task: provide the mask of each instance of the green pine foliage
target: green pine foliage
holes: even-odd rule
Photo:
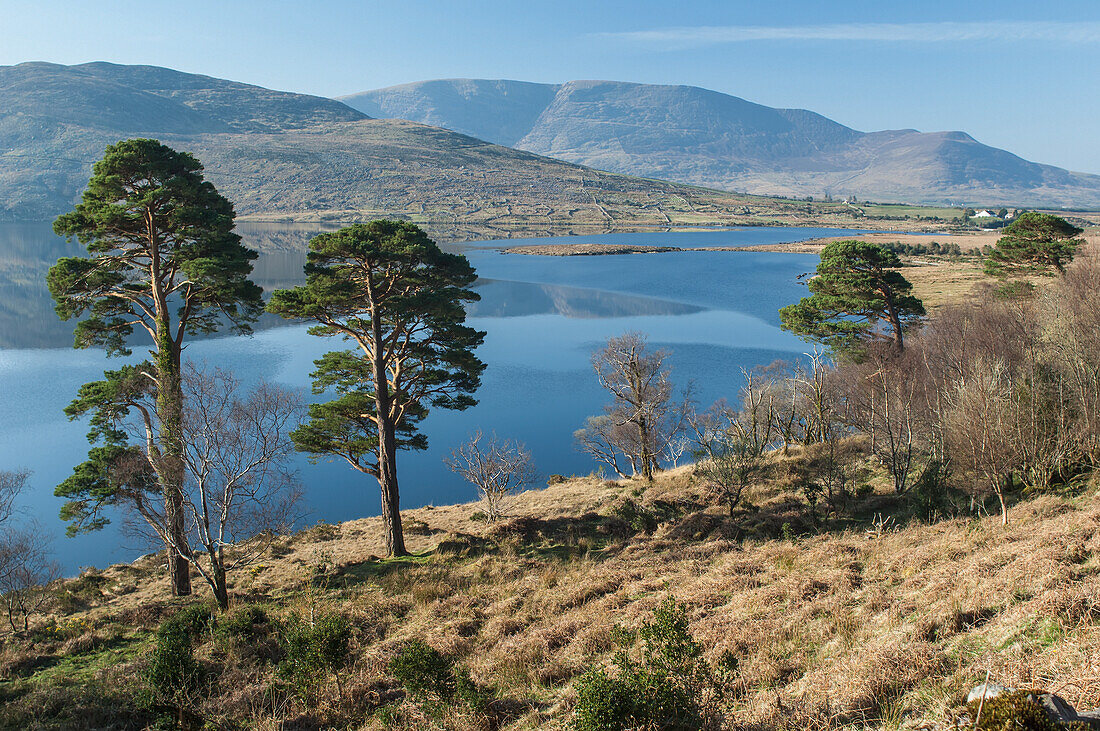
[[[246,332],[262,309],[261,289],[248,279],[256,253],[244,247],[234,230],[234,207],[202,175],[202,164],[190,154],[177,151],[152,139],[129,139],[108,147],[103,158],[96,164],[80,203],[53,223],[56,234],[84,243],[90,257],[64,257],[48,272],[47,283],[62,320],[85,316],[76,329],[76,347],[104,346],[112,354],[127,354],[126,340],[137,324],[150,332],[159,347],[166,338],[177,344],[185,333],[213,332],[226,323],[235,332]],[[170,296],[176,296],[176,322],[172,322]],[[160,332],[158,325],[168,326],[168,331]]]
[[[1081,229],[1054,215],[1035,212],[1025,212],[1005,228],[1005,235],[998,240],[996,245],[985,259],[984,267],[987,274],[1003,278],[1012,276],[1045,275],[1064,272],[1066,267],[1073,259],[1078,249],[1084,242],[1076,236],[1082,233]]]
[[[806,339],[823,343],[839,355],[856,358],[873,342],[884,340],[892,341],[899,350],[904,347],[904,333],[918,323],[925,312],[922,302],[911,294],[912,286],[897,269],[902,265],[897,254],[878,244],[851,240],[833,242],[824,248],[815,275],[806,283],[812,294],[795,304],[782,308],[779,312],[783,328]]]
[[[425,450],[428,440],[417,428],[432,407],[461,410],[477,403],[472,394],[479,386],[484,364],[474,354],[485,334],[465,325],[465,304],[480,299],[469,287],[477,276],[464,256],[443,252],[419,227],[405,222],[375,221],[320,235],[310,241],[305,286],[274,292],[267,309],[282,316],[315,322],[308,332],[319,337],[339,337],[351,344],[353,349],[329,352],[315,362],[314,391],[335,391],[336,399],[310,406],[309,420],[291,435],[298,449],[315,456],[339,456],[354,468],[379,479],[390,555],[406,554],[400,527],[396,450]]]

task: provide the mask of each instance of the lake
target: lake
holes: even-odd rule
[[[429,450],[399,455],[402,508],[473,500],[474,490],[444,468],[442,458],[476,428],[527,443],[542,474],[588,474],[595,464],[574,448],[572,434],[607,401],[590,369],[590,353],[609,337],[633,330],[647,332],[652,346],[670,349],[673,379],[679,387],[693,382],[696,398],[705,405],[720,397],[735,397],[741,383],[740,368],[799,358],[808,345],[780,330],[777,310],[805,295],[797,276],[815,268],[817,256],[758,252],[689,252],[611,256],[553,257],[501,254],[499,246],[586,241],[695,247],[733,246],[794,241],[856,232],[829,229],[745,228],[738,229],[479,241],[445,246],[466,254],[481,276],[476,286],[483,300],[470,308],[470,324],[488,333],[479,355],[487,364],[477,406],[463,412],[435,411],[424,423]],[[28,468],[33,473],[24,508],[55,536],[55,555],[66,571],[132,559],[151,548],[119,534],[117,524],[95,534],[66,539],[53,490],[87,454],[86,422],[69,422],[62,412],[81,384],[120,364],[97,351],[71,348],[73,323],[59,322],[44,283],[45,272],[59,256],[80,254],[82,248],[56,238],[47,224],[0,224],[0,469]],[[339,341],[309,337],[305,328],[265,315],[253,337],[215,337],[192,341],[184,357],[233,369],[246,383],[265,379],[307,392],[312,361]],[[296,461],[305,488],[309,522],[334,521],[379,514],[378,484],[335,460],[313,464],[303,457]],[[320,228],[298,225],[240,225],[246,243],[262,252],[253,277],[267,291],[301,282],[305,242]],[[134,359],[144,354],[140,341]]]

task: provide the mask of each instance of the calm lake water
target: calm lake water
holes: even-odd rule
[[[740,368],[800,357],[807,345],[778,329],[777,309],[805,295],[797,276],[814,268],[817,256],[750,252],[693,252],[612,256],[552,257],[501,254],[494,246],[583,240],[575,237],[448,244],[448,248],[466,253],[481,277],[476,287],[483,297],[470,311],[471,325],[489,333],[478,355],[488,364],[477,406],[464,412],[434,411],[423,425],[430,441],[427,452],[402,453],[399,465],[403,508],[473,500],[473,489],[446,470],[441,459],[475,428],[524,441],[532,450],[540,473],[588,473],[596,465],[574,449],[572,435],[587,415],[598,414],[606,400],[590,370],[589,354],[609,337],[633,330],[647,332],[652,345],[672,350],[673,379],[679,387],[693,381],[697,399],[705,404],[723,396],[734,397],[740,385]],[[150,548],[118,533],[117,524],[95,534],[66,539],[53,490],[87,454],[86,422],[69,422],[61,412],[81,384],[120,364],[97,351],[71,349],[73,324],[58,321],[44,283],[45,272],[59,256],[79,254],[81,249],[54,236],[47,224],[0,224],[0,469],[28,468],[33,472],[25,507],[55,539],[55,554],[66,570],[132,559]],[[265,317],[254,336],[195,339],[186,356],[233,369],[246,383],[264,379],[307,391],[312,361],[339,341],[309,337],[304,326],[288,326],[279,318]],[[308,501],[308,522],[344,520],[379,513],[378,484],[335,460],[312,464],[303,457],[297,461]],[[253,277],[267,291],[301,282],[305,242],[319,229],[300,226],[241,225],[247,244],[263,252]],[[721,231],[595,235],[583,241],[703,247],[773,243],[855,232],[825,229],[744,228]]]

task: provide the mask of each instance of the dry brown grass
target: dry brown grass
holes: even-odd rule
[[[238,576],[232,591],[293,611],[306,611],[311,602],[349,614],[356,628],[355,660],[345,675],[343,706],[330,688],[319,717],[368,718],[371,709],[402,697],[387,677],[385,663],[402,643],[415,637],[462,659],[476,681],[493,687],[513,705],[507,715],[509,728],[560,728],[569,716],[572,679],[611,657],[615,627],[638,627],[668,593],[687,609],[694,635],[713,661],[729,650],[740,660],[738,696],[729,709],[729,725],[751,728],[901,727],[905,723],[948,721],[969,688],[984,679],[987,670],[1002,684],[1054,689],[1079,707],[1100,707],[1100,509],[1094,492],[1081,497],[1042,496],[1014,507],[1007,528],[990,519],[913,524],[869,540],[858,517],[848,529],[790,540],[760,537],[777,533],[760,514],[796,510],[797,502],[771,485],[752,490],[744,524],[759,527],[758,536],[738,544],[718,530],[691,533],[685,525],[722,525],[721,509],[708,507],[687,466],[661,475],[653,485],[581,477],[518,497],[511,506],[511,520],[497,527],[469,519],[477,504],[415,509],[404,514],[428,526],[408,541],[421,556],[405,562],[379,561],[380,531],[376,518],[353,521],[290,540],[256,575]],[[151,626],[163,614],[165,587],[150,559],[135,592],[113,594],[114,583],[133,580],[133,568],[111,568],[103,602],[74,615],[100,627],[112,621]],[[242,661],[232,680],[233,692],[211,704],[207,712],[251,717],[257,727],[275,727],[271,709],[260,712],[264,670]],[[670,516],[653,535],[636,534],[605,516],[626,498],[665,511]],[[429,722],[407,701],[393,723],[400,728],[476,728],[481,722],[462,715]],[[281,711],[283,719],[308,712],[294,705]],[[97,640],[83,635],[68,642],[94,645]],[[440,542],[450,547],[448,553],[430,553]],[[13,656],[2,659],[8,664],[28,661]]]

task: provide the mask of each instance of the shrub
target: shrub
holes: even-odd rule
[[[634,531],[649,534],[653,533],[658,525],[657,517],[648,509],[632,500],[628,499],[613,509],[612,514],[627,523]]]
[[[389,662],[388,669],[411,697],[422,700],[438,700],[448,704],[460,701],[475,709],[483,707],[487,701],[488,692],[474,683],[466,669],[457,664],[455,659],[438,651],[420,640],[413,640],[406,644]]]
[[[191,639],[195,638],[212,626],[214,621],[214,610],[212,606],[204,604],[192,604],[182,609],[163,623],[161,629],[165,631],[178,629],[183,632]]]
[[[632,728],[695,729],[703,728],[705,705],[722,692],[715,674],[702,657],[702,648],[689,633],[686,612],[670,597],[655,611],[653,620],[645,623],[636,633],[641,645],[638,661],[623,651],[615,657],[616,673],[610,674],[602,670],[593,670],[580,677],[575,686],[577,696],[573,726],[578,731],[613,731]],[[725,663],[735,672],[737,662],[733,659]]]
[[[920,473],[906,497],[912,511],[920,518],[929,522],[955,515],[958,511],[959,503],[963,496],[960,491],[951,487],[950,482],[951,475],[948,464],[939,460],[931,460]]]
[[[257,633],[257,627],[268,623],[267,613],[260,607],[253,605],[245,605],[228,614],[219,624],[218,630],[225,635],[241,639],[253,639]]]
[[[284,658],[280,666],[281,673],[289,679],[301,696],[308,697],[328,672],[337,672],[344,664],[348,656],[351,630],[348,620],[342,615],[331,614],[319,617],[309,624],[296,615],[282,625],[278,642],[284,653]]]
[[[162,624],[157,633],[156,643],[151,654],[150,663],[146,671],[145,679],[157,699],[178,701],[197,688],[202,678],[202,668],[194,658],[193,649],[193,639],[186,622],[176,622],[174,618]]]

